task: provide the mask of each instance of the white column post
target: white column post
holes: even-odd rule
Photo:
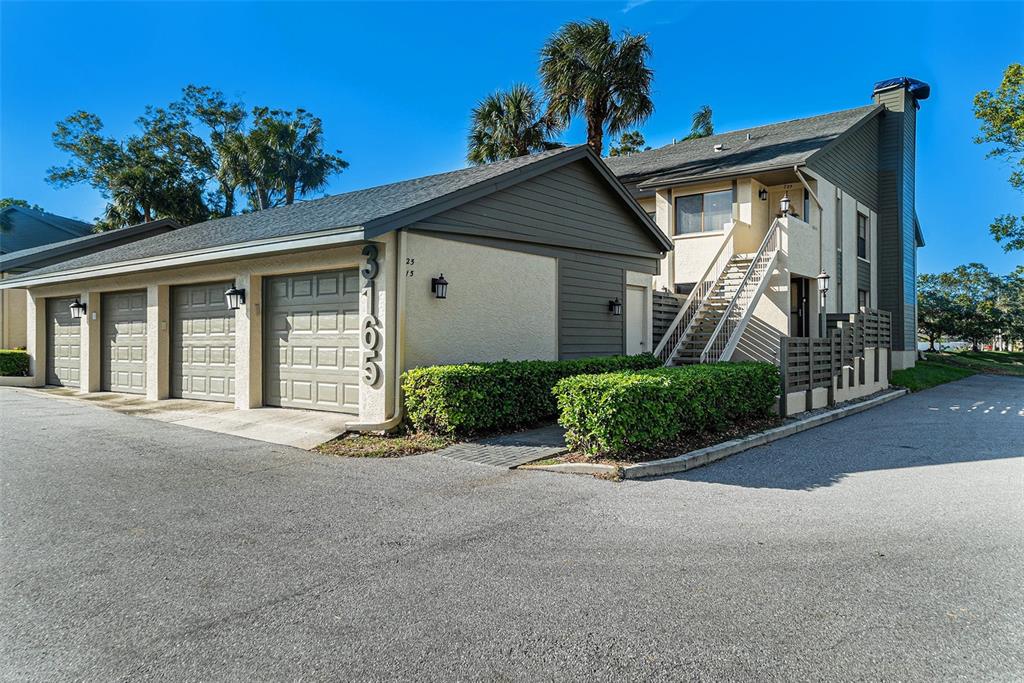
[[[99,292],[87,291],[80,294],[80,301],[86,305],[86,312],[80,323],[80,393],[99,392],[101,387],[101,348],[102,338],[101,334],[102,326],[101,297]]]
[[[240,289],[244,289],[246,301],[235,313],[235,409],[259,408],[263,405],[262,312],[262,276],[244,272],[235,278],[235,286]]]
[[[169,398],[170,330],[170,308],[169,285],[148,285],[147,290],[147,361],[146,398],[151,401]]]
[[[26,297],[27,341],[26,348],[29,354],[30,360],[29,374],[33,380],[32,386],[45,386],[46,370],[46,299],[29,291]]]

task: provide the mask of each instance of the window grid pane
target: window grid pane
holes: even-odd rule
[[[723,231],[726,224],[731,221],[732,211],[732,190],[726,190],[717,192],[708,193],[704,195],[704,232]]]

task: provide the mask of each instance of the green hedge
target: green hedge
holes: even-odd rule
[[[779,381],[779,369],[769,363],[723,363],[669,368],[631,373],[616,373],[568,378],[560,381],[554,390],[560,412],[559,423],[567,429],[566,438],[569,447],[591,454],[621,454],[631,449],[656,447],[670,443],[684,433],[718,430],[740,419],[769,415],[775,410]]]
[[[27,376],[29,372],[29,356],[26,350],[16,350],[0,349],[0,376]]]
[[[627,370],[639,370],[660,367],[660,363],[651,353],[633,356],[618,356],[559,361],[507,361],[417,368],[403,373],[402,384],[407,415],[415,429],[453,435],[465,435],[528,426],[557,417],[557,405],[551,390],[560,379],[582,374],[593,374]]]

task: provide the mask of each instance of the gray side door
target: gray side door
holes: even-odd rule
[[[358,333],[359,279],[357,269],[272,277],[266,279],[264,305],[264,404],[271,405],[358,414],[359,384],[359,337]]]
[[[170,384],[172,397],[233,402],[235,392],[235,312],[227,307],[224,292],[231,286],[230,282],[174,287],[171,291],[172,318]]]
[[[46,383],[50,385],[80,387],[80,351],[81,335],[80,320],[72,318],[69,306],[75,301],[74,297],[64,299],[46,299],[47,318]]]
[[[147,357],[146,347],[147,333],[146,317],[147,313],[146,290],[103,294],[101,300],[102,333],[101,352],[101,390],[129,393],[145,393]]]

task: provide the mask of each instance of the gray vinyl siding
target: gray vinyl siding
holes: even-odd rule
[[[659,262],[654,260],[620,256],[468,235],[451,233],[443,235],[444,239],[557,258],[558,276],[558,356],[564,359],[621,354],[625,352],[625,339],[624,316],[614,316],[608,311],[609,300],[619,297],[624,303],[626,271],[658,274]]]
[[[871,288],[871,264],[865,260],[858,259],[857,264],[857,284],[858,290],[862,290],[870,292]]]
[[[879,134],[879,201],[877,235],[878,307],[893,314],[893,348],[899,350],[914,350],[916,338],[916,277],[914,219],[915,143],[916,111],[913,100],[900,88],[878,94],[878,101],[890,108],[881,115]]]
[[[625,340],[624,315],[614,316],[609,310],[609,301],[617,298],[625,302],[625,271],[598,258],[577,255],[558,260],[558,312],[559,358],[568,359],[619,354],[625,353]]]
[[[809,168],[819,173],[833,183],[876,211],[878,210],[879,174],[879,116],[874,116],[850,134],[810,158],[807,163]]]
[[[661,249],[639,220],[608,187],[606,183],[586,160],[582,160],[558,168],[510,187],[412,224],[409,229],[478,235],[494,238],[616,254],[659,258]]]

